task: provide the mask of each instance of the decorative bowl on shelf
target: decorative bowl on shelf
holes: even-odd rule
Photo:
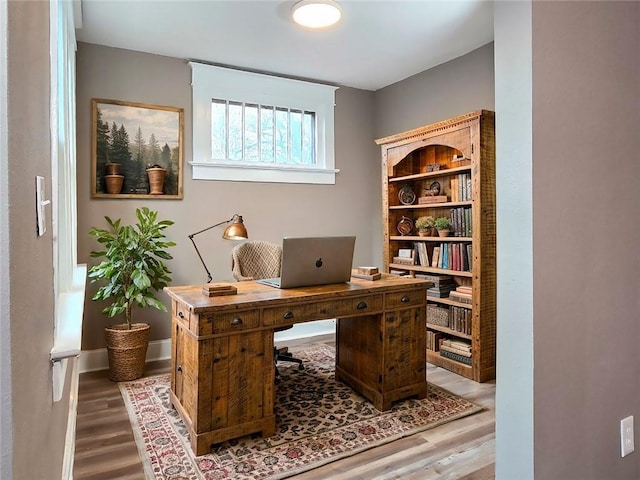
[[[399,233],[403,236],[410,235],[413,230],[414,224],[413,225],[413,220],[403,215],[397,225],[397,229]]]
[[[416,195],[413,189],[410,185],[404,185],[398,193],[399,200],[401,204],[405,205],[409,205],[413,204],[416,200]]]

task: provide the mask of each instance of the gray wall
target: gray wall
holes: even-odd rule
[[[640,61],[637,52],[640,41],[640,2],[534,2],[519,5],[500,3],[496,6],[496,94],[499,124],[497,130],[498,153],[509,152],[508,160],[522,167],[519,177],[505,161],[498,169],[498,205],[522,207],[521,218],[506,226],[512,215],[508,207],[498,213],[498,262],[515,259],[515,265],[499,269],[497,435],[497,478],[576,479],[640,479],[640,458],[636,453],[621,459],[619,421],[628,415],[638,418],[640,392],[639,361],[635,353],[640,331],[637,320],[640,285],[640,203],[636,194],[640,189],[640,136]],[[510,234],[521,225],[522,243]],[[521,310],[512,306],[522,300]],[[523,141],[519,148],[513,139]]]
[[[192,139],[191,130],[191,71],[185,60],[81,43],[77,54],[78,186],[78,262],[89,261],[89,252],[98,245],[86,234],[93,225],[104,225],[103,216],[121,217],[127,221],[133,220],[135,207],[146,206],[158,210],[161,218],[172,219],[177,223],[168,230],[168,236],[179,245],[171,250],[174,258],[170,263],[174,285],[204,283],[207,277],[186,235],[228,218],[237,212],[243,215],[251,239],[280,242],[283,236],[355,234],[357,238],[354,264],[371,264],[373,260],[372,238],[381,235],[378,215],[380,199],[379,189],[371,188],[380,179],[379,152],[374,140],[373,92],[341,87],[336,91],[335,125],[335,148],[336,168],[340,169],[335,185],[315,185],[197,181],[191,180]],[[90,199],[91,98],[102,98],[179,107],[185,109],[184,150],[184,200]],[[235,243],[221,239],[223,226],[196,237],[198,245],[215,281],[233,281],[230,270],[230,252]],[[100,315],[100,306],[89,299],[86,303],[83,337],[83,350],[103,348],[103,327],[115,322]],[[149,322],[152,327],[152,339],[170,338],[170,314],[150,309],[138,312],[138,320]],[[94,293],[96,285],[89,285],[89,294]]]
[[[640,454],[620,458],[619,421],[629,414],[640,420],[640,361],[637,354],[640,326],[638,321],[640,284],[640,78],[640,2],[533,2],[532,16],[533,46],[533,255],[535,472],[536,479],[640,478]]]
[[[375,128],[376,138],[384,137],[480,109],[494,110],[494,77],[493,44],[492,42],[465,55],[410,77],[402,81],[386,87],[375,92]]]
[[[68,408],[69,388],[67,384],[62,401],[54,404],[52,400],[52,377],[49,353],[53,343],[54,310],[52,256],[52,241],[50,215],[46,235],[38,237],[35,230],[35,175],[45,176],[47,196],[51,193],[51,170],[49,120],[49,2],[8,2],[8,146],[9,172],[3,172],[8,178],[10,204],[8,209],[10,286],[9,297],[10,331],[2,334],[10,336],[11,391],[1,393],[12,397],[11,423],[13,432],[13,479],[48,479],[61,477]]]

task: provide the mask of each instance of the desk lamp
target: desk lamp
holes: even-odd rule
[[[230,223],[223,232],[222,238],[230,240],[243,240],[248,238],[248,234],[241,215],[234,214],[232,218],[218,223],[203,229],[199,231],[188,235],[207,274],[208,278],[207,284],[212,281],[212,276],[203,259],[194,239],[195,236],[214,228],[224,224]]]

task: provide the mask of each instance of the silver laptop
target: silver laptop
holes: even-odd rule
[[[283,238],[282,252],[281,277],[275,278],[256,280],[256,282],[278,288],[287,288],[348,282],[350,279],[355,242],[355,236],[337,236],[333,237],[287,237]]]

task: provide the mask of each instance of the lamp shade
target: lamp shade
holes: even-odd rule
[[[241,215],[235,214],[233,217],[229,226],[227,226],[223,233],[222,237],[225,239],[238,240],[243,240],[248,238],[248,233],[244,224],[243,219]]]
[[[342,10],[340,6],[336,1],[330,0],[303,0],[296,3],[292,9],[292,17],[295,22],[300,25],[311,28],[323,28],[333,25],[339,21],[342,15]]]

